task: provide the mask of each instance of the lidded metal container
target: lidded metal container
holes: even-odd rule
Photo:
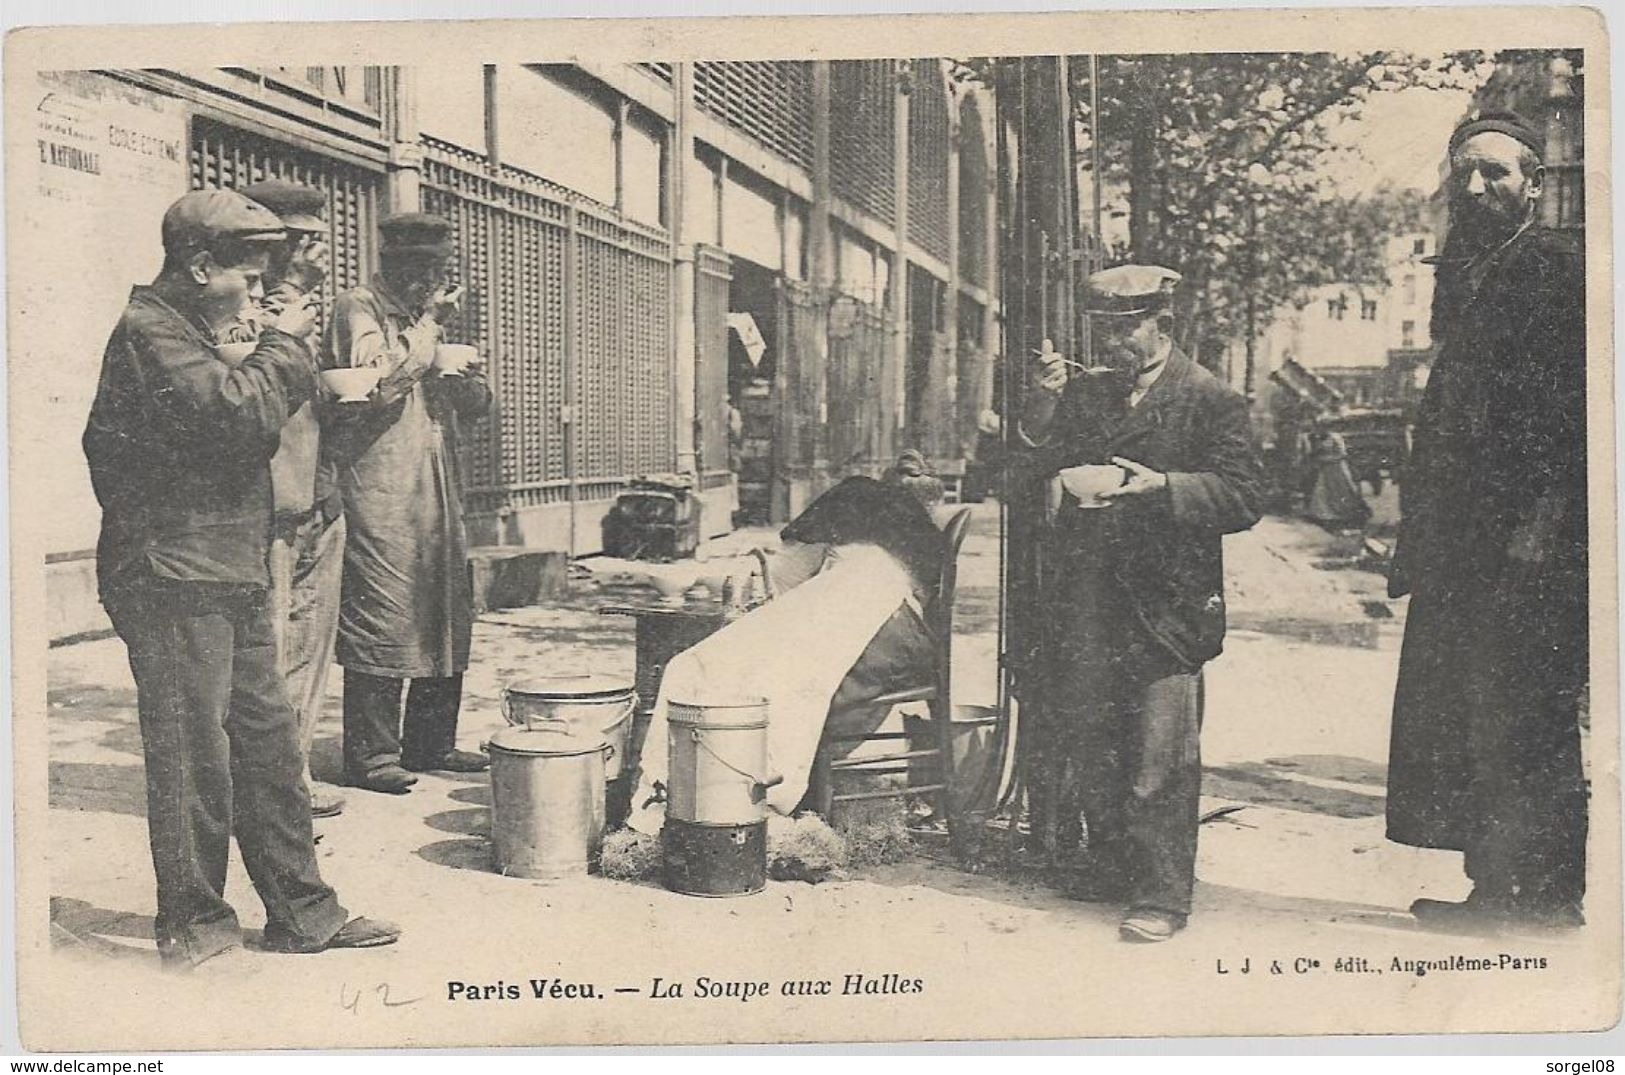
[[[765,790],[781,781],[782,777],[768,774],[767,730],[769,705],[763,698],[744,698],[720,704],[699,704],[669,700],[667,716],[668,734],[667,819],[698,823],[741,824],[754,822],[765,818]]]
[[[615,676],[584,674],[532,678],[510,685],[503,693],[502,712],[509,724],[523,729],[543,726],[552,721],[563,721],[578,734],[586,736],[601,735],[613,748],[605,769],[606,781],[620,779],[623,761],[628,756],[628,745],[638,698],[631,682]]]
[[[597,732],[582,734],[563,721],[555,720],[501,730],[490,741],[492,804],[492,839],[498,873],[526,878],[551,879],[586,873],[601,849],[605,820],[605,763],[614,748]]]

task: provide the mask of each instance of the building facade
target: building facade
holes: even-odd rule
[[[487,357],[497,401],[492,418],[471,430],[461,458],[474,542],[597,552],[603,515],[631,479],[686,474],[700,491],[705,531],[717,535],[743,519],[783,521],[841,475],[882,470],[903,447],[916,447],[952,474],[975,444],[975,416],[989,406],[997,328],[992,91],[952,76],[947,61],[928,60],[318,68],[69,72],[40,76],[34,226],[58,229],[64,250],[112,252],[93,267],[64,257],[20,290],[19,316],[53,316],[52,300],[71,286],[84,297],[61,344],[72,387],[50,401],[65,474],[47,569],[58,638],[98,629],[92,555],[99,515],[77,447],[105,340],[132,284],[151,280],[161,260],[157,224],[166,204],[188,188],[241,185],[275,175],[325,189],[334,233],[334,287],[362,284],[376,268],[376,222],[389,212],[423,209],[445,215],[457,226],[458,278],[470,291],[458,333]]]

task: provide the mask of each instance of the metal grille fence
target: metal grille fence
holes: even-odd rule
[[[938,259],[947,260],[949,241],[948,171],[950,158],[950,132],[949,103],[940,61],[933,59],[914,60],[909,110],[909,166],[908,170],[909,238]]]
[[[896,61],[880,60],[876,61],[836,61],[831,63],[831,104],[830,165],[832,187],[836,196],[883,222],[892,221],[895,211],[893,130],[896,112]]]
[[[695,100],[699,107],[804,169],[812,167],[812,63],[804,61],[744,62],[699,62],[694,65]]]
[[[237,188],[268,178],[279,178],[320,189],[327,194],[332,247],[331,288],[341,291],[367,282],[375,268],[375,236],[382,172],[338,160],[200,116],[192,119],[189,156],[190,186],[194,188]]]
[[[732,274],[729,256],[720,249],[698,244],[695,253],[696,421],[698,427],[696,436],[704,487],[709,488],[725,483],[731,470],[727,426],[728,422],[729,330],[727,322]]]
[[[780,276],[780,318],[783,346],[782,436],[785,447],[784,461],[796,477],[813,467],[824,458],[825,424],[821,417],[824,404],[825,378],[825,310],[812,286]]]
[[[829,309],[828,360],[828,456],[833,474],[873,469],[890,455],[888,403],[891,397],[886,351],[889,341],[881,309],[848,296],[837,296]]]
[[[484,158],[426,138],[423,207],[454,222],[460,257],[460,280],[470,288],[470,303],[458,331],[488,357],[496,403],[487,436],[469,438],[470,509],[483,512],[561,502],[568,498],[571,475],[565,469],[567,392],[574,382],[575,483],[582,499],[608,497],[629,477],[669,471],[675,465],[669,337],[671,270],[669,243],[663,231],[622,219],[611,209],[509,168],[493,173]]]

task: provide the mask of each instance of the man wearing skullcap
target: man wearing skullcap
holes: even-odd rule
[[[1464,901],[1418,898],[1410,909],[1422,924],[1451,931],[1573,927],[1583,924],[1587,795],[1581,762],[1580,711],[1588,679],[1585,274],[1580,244],[1534,223],[1544,177],[1541,138],[1514,114],[1469,118],[1449,139],[1449,232],[1439,260],[1432,324],[1438,351],[1418,414],[1413,453],[1401,483],[1402,524],[1388,586],[1392,596],[1411,595],[1393,713],[1387,805],[1387,836],[1401,844],[1462,851],[1472,890]]]
[[[454,252],[451,223],[431,214],[412,213],[382,221],[381,270],[371,283],[339,296],[327,336],[328,360],[338,367],[377,368],[382,376],[366,402],[339,403],[330,408],[329,443],[337,465],[349,533],[345,548],[339,619],[338,656],[344,675],[344,764],[350,783],[379,793],[406,794],[423,771],[475,772],[489,766],[486,754],[456,749],[456,730],[471,641],[473,605],[456,453],[460,424],[484,416],[492,401],[481,366],[447,366],[436,361],[444,326],[457,310],[462,288],[448,286],[448,272]],[[408,680],[403,720],[401,693]]]
[[[400,931],[388,923],[349,918],[316,868],[309,796],[294,714],[279,670],[265,589],[272,496],[269,464],[288,416],[314,397],[317,378],[306,341],[315,313],[306,303],[290,304],[264,326],[250,355],[232,364],[216,353],[220,335],[263,291],[262,278],[285,227],[273,212],[233,191],[187,193],[163,218],[164,266],[151,286],[137,287],[108,342],[83,444],[103,518],[97,554],[100,597],[126,646],[136,687],[148,793],[148,825],[157,888],[156,941],[165,965],[187,970],[241,946],[237,916],[223,896],[232,833],[266,912],[263,947],[284,953],[389,944]]]
[[[1040,653],[1045,741],[1052,755],[1040,762],[1053,774],[1070,771],[1086,823],[1093,895],[1125,904],[1119,936],[1130,942],[1164,942],[1184,926],[1192,907],[1201,771],[1198,739],[1203,707],[1202,666],[1220,653],[1225,627],[1221,535],[1251,528],[1259,516],[1259,470],[1245,401],[1184,355],[1171,340],[1170,299],[1179,274],[1158,266],[1127,265],[1091,274],[1086,285],[1094,361],[1082,364],[1062,357],[1045,340],[1025,402],[1021,432],[1040,475],[1051,475],[1040,601],[1045,624]]]
[[[321,458],[316,399],[295,411],[282,430],[280,447],[271,462],[274,516],[269,562],[271,580],[270,603],[278,644],[279,662],[298,721],[307,774],[315,727],[321,716],[336,637],[344,529],[342,507],[332,466]],[[241,188],[240,193],[277,213],[289,236],[273,253],[264,299],[236,324],[228,339],[252,339],[285,306],[317,293],[327,274],[329,259],[326,195],[319,189],[273,178]],[[328,785],[309,779],[314,817],[328,817],[342,812],[343,799]]]

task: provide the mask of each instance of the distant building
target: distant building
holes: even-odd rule
[[[1404,402],[1405,386],[1400,383],[1430,350],[1429,319],[1434,280],[1433,270],[1422,261],[1436,252],[1436,239],[1430,232],[1418,231],[1390,238],[1385,246],[1386,284],[1377,288],[1337,283],[1314,290],[1302,305],[1281,309],[1260,339],[1257,350],[1261,381],[1290,361],[1313,373],[1340,394],[1344,405],[1355,408],[1397,406]],[[1396,374],[1396,356],[1405,374]]]

